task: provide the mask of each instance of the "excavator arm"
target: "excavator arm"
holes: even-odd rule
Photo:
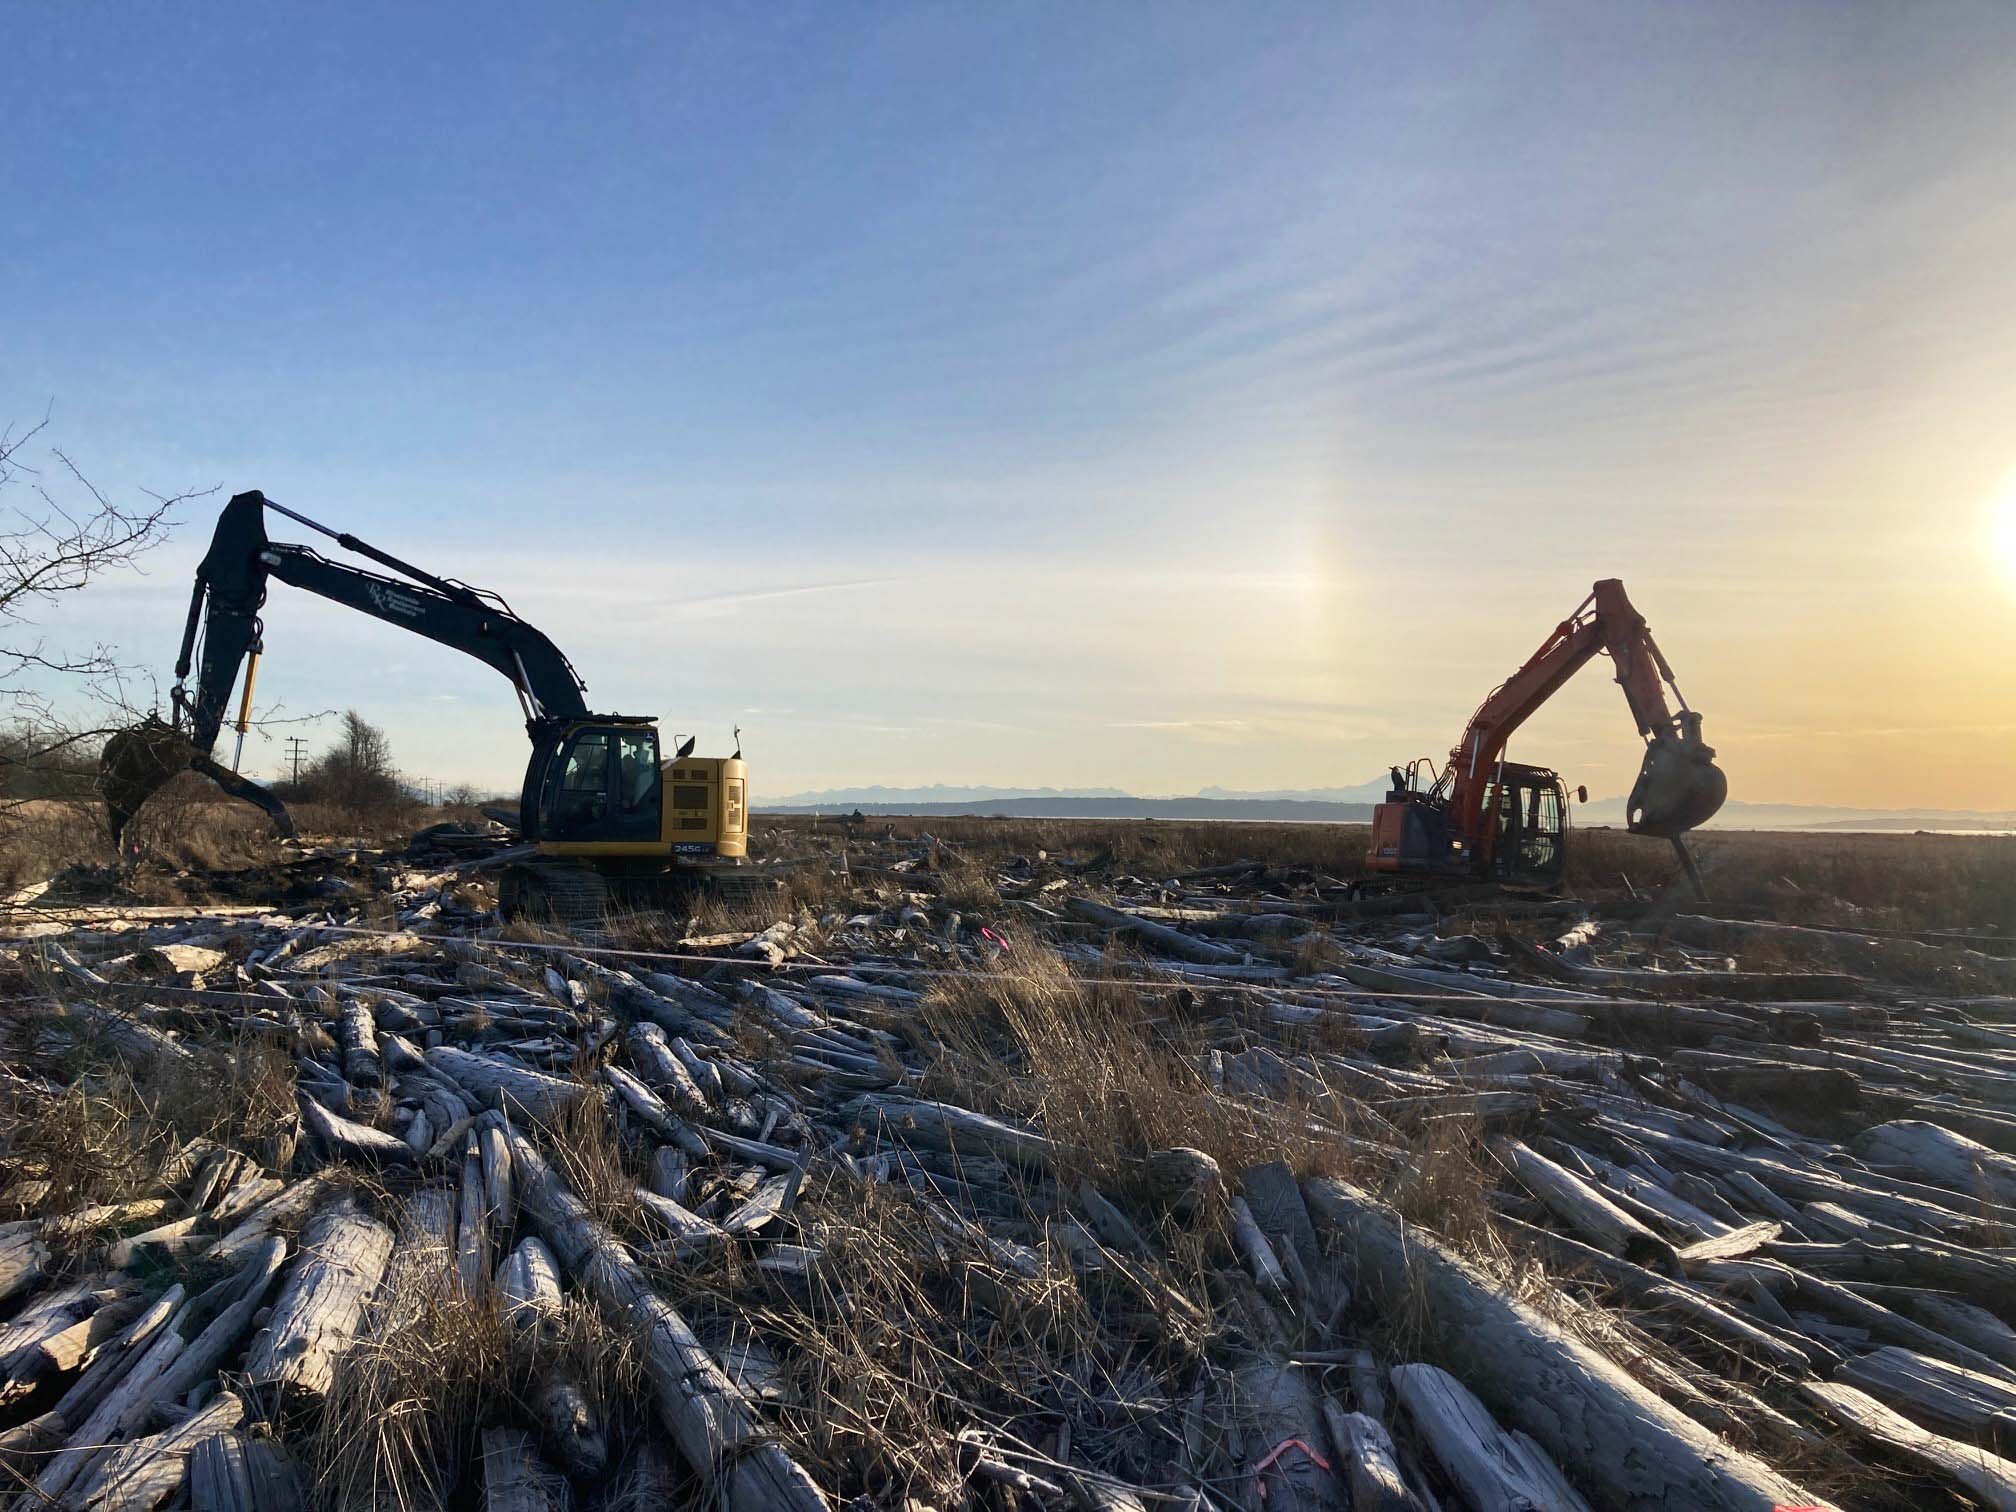
[[[558,647],[494,596],[425,572],[345,533],[336,532],[266,499],[257,491],[237,495],[225,506],[196,577],[176,668],[172,725],[153,720],[114,736],[107,746],[101,776],[115,840],[143,801],[184,766],[205,772],[228,791],[265,809],[283,831],[292,832],[284,807],[269,791],[219,764],[212,755],[242,664],[246,675],[236,723],[241,753],[262,642],[260,611],[273,578],[474,656],[511,680],[535,740],[541,723],[586,715],[582,682]],[[268,540],[263,516],[271,508],[399,574],[394,577],[330,561],[308,547]]]
[[[1461,834],[1479,835],[1495,769],[1512,734],[1598,653],[1608,653],[1647,750],[1627,805],[1627,826],[1633,832],[1675,839],[1712,817],[1726,797],[1726,780],[1701,736],[1701,715],[1687,708],[1670,668],[1618,580],[1603,580],[1513,676],[1490,694],[1471,719],[1441,778]],[[1665,696],[1669,687],[1680,710],[1674,713]]]

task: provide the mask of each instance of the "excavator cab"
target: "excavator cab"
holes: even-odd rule
[[[1441,787],[1417,789],[1396,768],[1393,789],[1374,811],[1372,848],[1367,859],[1368,870],[1456,880],[1483,877],[1516,886],[1551,887],[1560,881],[1565,860],[1567,797],[1560,779],[1554,771],[1505,761],[1487,784],[1482,818],[1485,834],[1469,838],[1457,832],[1449,803]]]
[[[1486,812],[1494,816],[1494,832],[1490,838],[1489,866],[1491,875],[1504,883],[1523,886],[1550,887],[1560,882],[1566,858],[1567,796],[1559,775],[1549,769],[1505,762],[1488,795]]]
[[[668,854],[736,859],[746,855],[746,772],[741,758],[696,757],[684,750],[662,760],[658,730],[648,718],[593,716],[584,720],[549,721],[538,731],[521,798],[524,838],[537,843],[542,855],[588,858],[661,858]]]

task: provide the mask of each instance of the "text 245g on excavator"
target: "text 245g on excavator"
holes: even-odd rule
[[[505,868],[499,884],[504,916],[553,914],[569,920],[597,917],[612,898],[649,906],[680,902],[704,886],[746,889],[748,782],[739,749],[732,757],[695,757],[691,738],[666,757],[654,718],[589,712],[583,682],[557,647],[495,594],[431,574],[272,502],[254,490],[229,500],[198,570],[177,664],[171,723],[152,718],[113,737],[105,749],[101,778],[115,839],[149,796],[185,767],[208,774],[231,794],[264,808],[282,833],[292,834],[292,820],[276,795],[211,757],[242,662],[246,671],[236,724],[241,754],[264,632],[260,617],[270,578],[295,586],[475,657],[505,675],[518,695],[532,747],[521,792],[521,832],[533,853]],[[264,516],[270,508],[398,574],[390,576],[328,560],[308,547],[268,540]]]
[[[1375,809],[1367,870],[1390,881],[1489,881],[1543,887],[1560,882],[1566,861],[1567,793],[1554,770],[1506,761],[1504,751],[1513,732],[1598,653],[1607,653],[1647,748],[1625,808],[1629,832],[1670,839],[1697,891],[1701,883],[1682,837],[1718,812],[1727,794],[1726,779],[1701,735],[1701,715],[1687,707],[1666,661],[1618,580],[1603,580],[1522,667],[1483,700],[1439,775],[1425,759],[1392,771],[1392,791]],[[1679,707],[1676,714],[1666,701],[1668,687]],[[1433,779],[1423,786],[1421,768],[1428,767]]]

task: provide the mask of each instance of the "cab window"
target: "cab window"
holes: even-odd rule
[[[648,734],[624,734],[618,737],[617,811],[620,816],[631,818],[649,815],[655,823],[660,801],[660,772],[655,738]]]
[[[563,833],[596,824],[607,814],[610,737],[605,731],[578,736],[568,751],[556,799],[554,817],[557,828]]]

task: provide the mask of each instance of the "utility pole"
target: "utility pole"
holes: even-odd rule
[[[298,786],[305,742],[301,736],[288,737],[291,762],[291,781]]]

